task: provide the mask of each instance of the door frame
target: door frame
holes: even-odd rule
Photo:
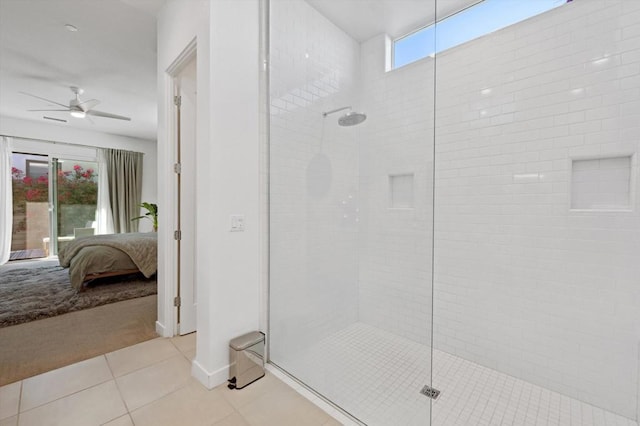
[[[197,133],[197,54],[188,61],[175,79],[176,95],[179,100],[176,104],[179,137],[177,143],[175,154],[177,161],[180,165],[180,172],[176,174],[178,185],[178,197],[176,201],[180,237],[176,242],[178,249],[177,277],[179,302],[177,334],[183,335],[194,332],[197,327],[197,295],[196,280],[197,264],[196,237],[197,233],[196,206],[197,183],[196,176],[197,167],[196,163],[197,155],[196,137]]]
[[[159,279],[159,284],[163,282],[163,287],[158,289],[158,304],[159,318],[164,318],[164,324],[156,321],[156,331],[160,336],[169,337],[179,334],[178,309],[174,304],[175,298],[179,296],[179,285],[177,275],[179,271],[178,246],[174,237],[174,230],[177,230],[178,220],[176,209],[171,209],[168,202],[166,208],[161,212],[165,220],[161,220],[164,226],[160,228],[158,237],[162,239],[164,248],[163,265],[159,267],[159,273],[163,274],[163,279]],[[159,173],[171,173],[171,178],[167,179],[165,200],[172,202],[177,199],[179,192],[178,184],[174,172],[175,153],[178,141],[177,110],[174,104],[174,98],[178,91],[176,79],[184,67],[196,58],[197,48],[197,39],[193,38],[164,72],[166,119],[165,125],[167,137],[167,143],[164,148],[166,155],[166,164],[159,164]]]

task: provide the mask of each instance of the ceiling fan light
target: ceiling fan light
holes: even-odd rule
[[[70,113],[72,117],[79,118],[84,118],[86,117],[86,113],[83,111],[71,111]]]

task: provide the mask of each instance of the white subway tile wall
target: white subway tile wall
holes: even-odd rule
[[[636,418],[638,399],[638,347],[640,324],[640,213],[638,207],[638,187],[623,185],[638,179],[638,166],[629,159],[640,148],[640,1],[619,0],[579,0],[438,55],[437,60],[434,347],[447,352],[631,418]],[[628,212],[571,211],[599,203],[628,204]],[[604,176],[586,172],[597,164]],[[583,177],[589,182],[585,187],[576,185]],[[585,198],[591,189],[598,197]]]
[[[357,239],[358,149],[354,129],[339,127],[336,121],[342,112],[323,117],[321,113],[356,103],[357,76],[359,68],[359,45],[304,1],[276,1],[271,3],[270,96],[271,127],[270,133],[270,335],[272,360],[286,368],[286,360],[302,349],[326,335],[340,330],[357,319]],[[304,372],[296,372],[300,377],[304,379]]]

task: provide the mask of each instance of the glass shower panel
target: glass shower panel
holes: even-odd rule
[[[640,190],[637,158],[640,148],[640,2],[624,0],[589,1],[487,0],[467,9],[448,34],[435,34],[439,40],[484,26],[497,28],[437,52],[436,170],[433,382],[443,391],[433,408],[433,425],[455,424],[616,424],[637,426],[640,401],[638,384],[640,312],[639,278],[640,274]],[[493,25],[508,14],[528,14],[527,19],[509,20],[509,25]],[[483,8],[495,9],[484,15]]]
[[[392,1],[274,0],[270,1],[270,274],[269,353],[270,361],[358,420],[371,425],[429,425],[431,400],[426,394],[431,384],[432,249],[433,234],[434,58],[428,57],[398,69],[391,69],[393,40],[434,22],[435,0]]]

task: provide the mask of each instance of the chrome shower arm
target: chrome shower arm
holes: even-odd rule
[[[326,112],[323,112],[323,117],[325,117],[330,114],[331,114],[347,109],[352,109],[352,107],[350,106],[345,106],[347,107],[343,107]]]

